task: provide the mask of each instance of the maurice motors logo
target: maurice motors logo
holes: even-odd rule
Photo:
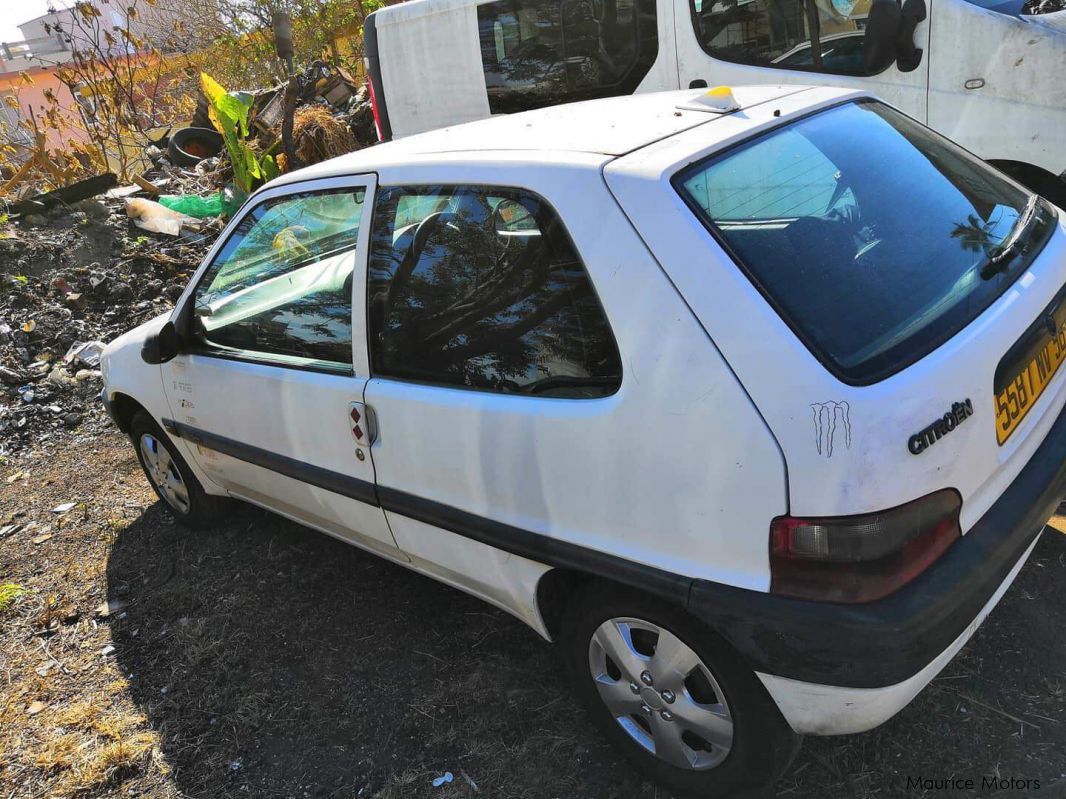
[[[908,791],[921,792],[921,796],[927,796],[930,792],[947,791],[954,793],[965,791],[994,791],[998,793],[1005,791],[1024,791],[1026,797],[1032,796],[1033,792],[1041,790],[1041,781],[1037,779],[1009,776],[1005,777],[997,775],[967,776],[954,775],[946,777],[907,776],[906,787]]]

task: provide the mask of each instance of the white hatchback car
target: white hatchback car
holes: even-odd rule
[[[1064,488],[1066,440],[1066,232],[1060,211],[924,126],[860,92],[789,86],[678,92],[601,100],[486,120],[378,146],[285,176],[259,191],[233,219],[172,312],[118,338],[103,354],[104,403],[134,443],[149,480],[179,520],[209,523],[229,496],[260,505],[481,597],[560,643],[573,682],[597,726],[652,776],[678,790],[722,794],[767,783],[783,772],[803,735],[857,732],[876,726],[904,707],[960,649],[1017,575]]]

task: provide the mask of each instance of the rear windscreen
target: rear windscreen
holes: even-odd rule
[[[1053,213],[1050,208],[959,147],[893,109],[871,100],[837,106],[778,128],[687,168],[674,179],[676,189],[781,315],[827,367],[846,383],[863,384],[880,380],[920,358],[962,329],[1008,288],[1051,232]]]

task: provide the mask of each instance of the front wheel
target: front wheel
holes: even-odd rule
[[[800,738],[790,729],[754,673],[725,641],[682,609],[638,593],[594,583],[578,594],[566,609],[560,641],[570,678],[596,725],[626,757],[651,778],[679,792],[708,797],[725,797],[766,789],[786,770],[799,748]]]
[[[138,411],[131,421],[129,432],[142,468],[152,487],[177,520],[184,525],[195,528],[211,526],[225,516],[229,506],[228,499],[207,494],[168,436],[146,412]]]

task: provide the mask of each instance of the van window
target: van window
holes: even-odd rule
[[[778,128],[688,168],[674,178],[674,186],[790,326],[834,374],[851,384],[866,384],[887,377],[931,351],[966,326],[1014,282],[1051,232],[1053,215],[1030,194],[957,146],[898,112],[872,100],[835,107]],[[1023,245],[1000,258],[1000,245],[1014,235]]]
[[[590,398],[612,394],[620,384],[621,364],[612,332],[585,269],[557,215],[541,197],[518,189],[436,186],[380,189],[376,203],[368,280],[371,361],[373,374],[447,386],[551,397]]]
[[[865,75],[864,54],[864,31],[872,0],[690,0],[693,22],[697,38],[705,52],[714,58],[739,63],[833,74]]]
[[[658,51],[656,0],[501,0],[477,6],[482,60],[490,109],[493,114],[521,111],[574,101],[633,93],[653,65]]]
[[[361,188],[323,192],[301,193],[265,201],[246,214],[205,273],[194,294],[194,325],[205,343],[225,351],[297,365],[312,365],[352,369],[352,278],[365,190]]]

